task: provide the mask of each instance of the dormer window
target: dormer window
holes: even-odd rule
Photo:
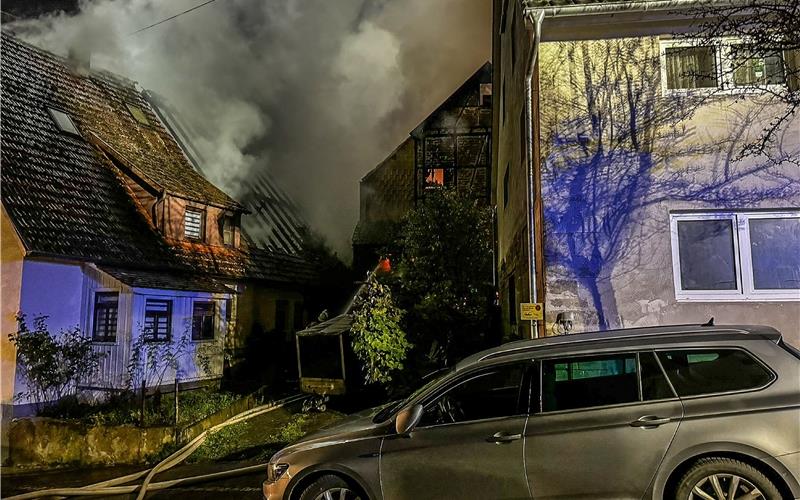
[[[188,207],[185,209],[184,220],[184,238],[191,240],[202,241],[204,238],[204,231],[205,211],[203,210]]]
[[[227,246],[235,246],[235,226],[234,217],[230,215],[224,215],[221,220],[223,244]]]
[[[62,111],[52,108],[48,108],[49,113],[53,121],[60,131],[71,135],[80,136],[80,133],[69,115]]]

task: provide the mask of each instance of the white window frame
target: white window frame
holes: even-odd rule
[[[221,315],[224,311],[222,306],[219,301],[212,298],[195,297],[190,300],[190,331],[189,333],[190,341],[194,343],[212,343],[216,341],[220,332],[220,327]],[[193,335],[194,319],[194,306],[196,302],[205,303],[209,303],[213,304],[214,312],[212,324],[212,330],[213,336],[210,338],[203,338],[195,339]]]
[[[709,94],[714,93],[727,94],[760,93],[779,90],[786,87],[786,82],[781,84],[757,85],[740,87],[734,86],[731,51],[733,45],[747,44],[746,40],[736,37],[724,37],[716,40],[717,43],[713,46],[715,50],[715,61],[717,85],[713,87],[686,89],[671,89],[667,87],[666,49],[676,47],[691,47],[706,46],[698,40],[686,39],[664,39],[659,41],[659,55],[662,95],[667,96],[693,93],[698,94]]]
[[[704,212],[670,213],[670,233],[675,297],[678,302],[743,302],[800,301],[800,289],[754,289],[754,281],[749,226],[749,220],[754,219],[800,218],[800,210],[777,210],[775,211],[741,212]],[[732,222],[733,233],[734,257],[737,285],[735,290],[682,290],[679,245],[677,225],[681,221],[702,221],[704,220],[728,220]]]

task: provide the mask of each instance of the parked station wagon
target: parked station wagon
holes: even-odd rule
[[[719,499],[745,498],[774,500],[800,498],[800,351],[784,342],[778,330],[761,326],[708,326],[704,325],[631,329],[553,337],[511,343],[470,356],[403,400],[353,417],[335,427],[313,434],[273,455],[262,490],[266,499],[462,499],[466,498]]]

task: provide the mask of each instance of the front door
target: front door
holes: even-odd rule
[[[526,436],[526,465],[533,497],[537,499],[585,498],[600,499],[641,499],[651,482],[675,434],[683,414],[682,405],[672,391],[652,353],[648,352],[554,359],[542,361],[541,410],[529,419]]]
[[[453,499],[474,498],[515,499],[530,499],[523,461],[524,437],[529,399],[527,376],[528,362],[502,365],[465,374],[424,402],[425,412],[419,424],[408,436],[387,436],[382,445],[380,467],[383,498],[395,500]]]

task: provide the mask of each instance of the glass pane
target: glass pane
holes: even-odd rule
[[[634,354],[627,354],[600,357],[551,360],[542,363],[542,411],[553,411],[603,406],[638,401],[638,381],[636,371],[636,358]]]
[[[749,228],[754,284],[755,289],[800,289],[800,218],[791,218],[749,219]]]
[[[670,47],[665,49],[665,57],[667,81],[667,87],[671,89],[687,89],[717,87],[715,48],[706,46],[700,47]]]
[[[524,369],[524,365],[514,364],[500,367],[478,374],[448,391],[426,406],[421,425],[435,425],[480,420],[522,414],[527,410],[527,398],[523,404],[521,390],[522,374]]]
[[[783,66],[783,59],[780,52],[774,52],[758,51],[746,46],[740,45],[732,47],[732,55],[734,71],[734,85],[739,86],[773,84],[781,84],[785,82]]]
[[[672,398],[674,395],[664,374],[657,362],[654,353],[640,353],[640,358],[642,385],[642,394],[643,400],[648,401]]]
[[[731,349],[708,349],[704,350],[686,350],[657,353],[667,374],[679,396],[688,396],[757,388],[767,384],[772,378],[772,374],[748,354],[742,351]]]
[[[677,222],[681,286],[682,290],[737,290],[736,269],[733,238],[733,221],[729,219],[714,220],[682,221]]]

